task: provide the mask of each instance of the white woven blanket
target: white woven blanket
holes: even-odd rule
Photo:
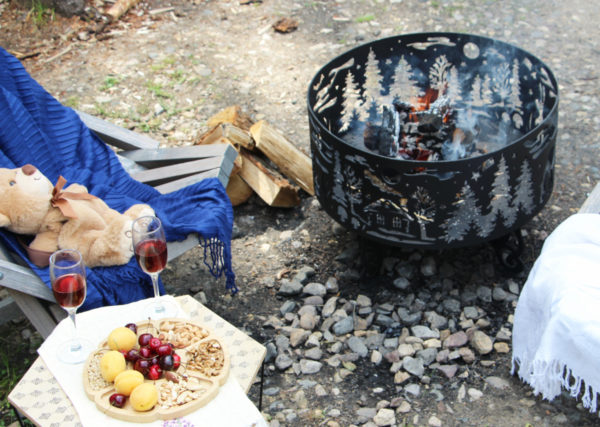
[[[536,395],[541,393],[544,399],[553,400],[561,391],[562,386],[574,397],[581,397],[583,405],[592,412],[597,411],[597,394],[600,390],[600,214],[576,214],[566,220],[548,237],[521,293],[515,313],[513,332],[513,374],[516,370],[520,378],[531,385]]]

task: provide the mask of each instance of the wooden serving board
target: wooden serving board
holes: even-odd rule
[[[96,405],[99,410],[110,416],[124,421],[142,423],[178,418],[193,412],[210,402],[218,393],[219,389],[226,381],[229,373],[230,361],[228,352],[220,339],[199,323],[185,319],[167,318],[169,319],[149,320],[136,323],[138,336],[147,332],[155,336],[163,335],[161,341],[173,343],[175,351],[181,358],[181,364],[175,372],[179,382],[177,383],[167,380],[164,375],[161,379],[154,381],[146,379],[145,382],[153,382],[159,391],[159,400],[153,409],[143,412],[133,410],[128,398],[124,408],[113,407],[109,402],[109,397],[116,392],[113,384],[104,381],[100,373],[99,361],[105,351],[110,350],[106,340],[99,344],[98,350],[89,356],[83,369],[83,381],[86,394]],[[133,369],[132,362],[127,362],[127,369]]]

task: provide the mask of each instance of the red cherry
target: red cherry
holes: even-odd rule
[[[171,346],[168,344],[162,344],[157,348],[156,352],[159,356],[163,356],[172,354],[173,350]]]
[[[153,337],[152,334],[148,333],[143,333],[145,334],[141,334],[138,339],[138,342],[140,346],[148,346],[148,345],[150,341]]]
[[[139,355],[143,358],[147,359],[152,357],[153,353],[151,349],[148,347],[141,347],[139,350]]]
[[[125,358],[126,360],[134,363],[140,358],[140,354],[138,350],[136,349],[132,349],[127,352],[126,351]]]
[[[129,323],[125,325],[125,327],[130,329],[135,333],[137,334],[137,325],[134,323]]]
[[[118,408],[122,408],[125,404],[126,400],[126,396],[122,394],[117,393],[113,393],[109,398],[109,403],[113,406]]]
[[[149,361],[145,359],[139,358],[134,364],[134,369],[138,371],[144,375],[145,377],[148,373],[151,365]]]
[[[174,359],[172,355],[164,355],[166,356],[161,356],[159,362],[161,368],[168,371],[173,370],[174,366]]]
[[[155,352],[157,351],[157,350],[162,344],[161,340],[155,337],[154,337],[150,339],[148,346]]]
[[[157,365],[152,365],[149,370],[148,375],[147,375],[150,380],[156,380],[160,379],[162,375],[162,372],[161,368]]]
[[[172,355],[173,359],[173,365],[172,370],[177,370],[180,365],[181,361],[181,357],[177,354],[174,351]]]

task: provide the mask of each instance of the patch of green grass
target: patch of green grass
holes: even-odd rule
[[[120,83],[121,79],[118,76],[110,75],[106,77],[105,77],[104,81],[101,87],[100,88],[101,91],[107,91],[112,88],[116,86]]]
[[[108,110],[102,103],[95,103],[94,106],[96,112],[95,114],[103,118],[121,119],[125,119],[129,120],[131,118],[129,114],[120,113],[120,112],[112,110]]]
[[[177,69],[169,76],[175,86],[175,84],[180,84],[184,83],[187,79],[187,77],[182,69]]]
[[[53,21],[55,16],[54,9],[45,7],[40,0],[34,0],[31,8],[27,17],[31,18],[33,23],[39,28],[43,27],[48,21]]]
[[[169,98],[167,99],[173,98],[173,95],[169,93],[166,91],[161,83],[151,82],[153,81],[148,81],[146,85],[147,89],[156,96],[158,97],[165,98]]]
[[[158,63],[151,66],[151,70],[155,72],[161,71],[170,66],[174,65],[176,63],[176,59],[173,55],[168,57],[164,58],[159,62]]]
[[[432,0],[430,4],[431,4],[432,7],[436,8],[440,7],[440,2],[436,0]]]
[[[365,14],[367,15],[360,16],[356,18],[356,22],[359,23],[369,22],[374,20],[375,18],[376,17],[372,14]]]

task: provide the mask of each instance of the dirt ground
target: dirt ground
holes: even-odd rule
[[[102,33],[93,33],[98,24],[90,10],[88,21],[19,9],[10,1],[0,0],[0,45],[21,58],[31,75],[61,102],[139,132],[147,132],[164,145],[190,145],[206,129],[205,120],[223,108],[236,103],[257,120],[265,118],[286,134],[301,150],[310,153],[306,101],[307,85],[319,68],[335,56],[356,45],[395,34],[428,31],[466,32],[497,38],[526,49],[544,61],[554,72],[560,85],[560,123],[557,144],[556,182],[550,202],[523,230],[525,234],[524,272],[511,275],[494,266],[494,254],[489,246],[431,253],[436,259],[463,266],[461,286],[478,281],[491,285],[511,278],[522,286],[546,236],[564,219],[577,211],[600,177],[598,162],[600,120],[597,115],[600,90],[598,37],[600,12],[593,2],[549,0],[504,1],[484,0],[342,0],[310,1],[274,0],[252,1],[153,0],[143,1],[119,21],[106,27]],[[209,307],[263,343],[272,340],[275,332],[262,324],[278,311],[283,301],[276,293],[278,279],[308,265],[316,270],[315,280],[324,283],[331,276],[340,278],[340,294],[349,298],[363,292],[378,301],[390,292],[389,279],[379,273],[353,280],[342,272],[361,265],[344,265],[334,258],[358,241],[354,233],[340,230],[320,207],[317,200],[304,194],[300,208],[272,209],[256,197],[235,209],[234,267],[240,292],[233,298],[225,293],[223,282],[212,279],[202,266],[200,250],[192,251],[171,264],[162,277],[170,292],[178,294],[204,292]],[[428,391],[411,400],[413,410],[404,417],[407,424],[425,425],[434,413],[445,426],[590,426],[600,424],[597,415],[590,414],[566,395],[550,403],[532,395],[529,387],[510,375],[510,354],[492,356],[486,366],[477,361],[466,368],[467,377],[445,380],[442,401]],[[373,406],[380,400],[396,397],[393,377],[386,368],[364,363],[344,382],[335,385],[333,367],[313,376],[321,385],[339,387],[341,396],[322,399],[307,391],[308,406],[292,425],[326,425],[333,420],[326,415],[325,406],[335,406],[342,414],[334,420],[342,426],[355,422],[356,405]],[[296,376],[265,369],[265,387],[280,387],[285,408],[297,408],[296,394],[299,389]],[[458,401],[455,392],[462,383],[483,390],[482,399]],[[271,25],[283,16],[297,20],[298,30],[286,34],[274,32]],[[491,305],[487,310],[493,322],[505,326],[512,312]],[[412,251],[378,246],[378,256],[407,259]],[[495,376],[508,380],[509,388],[498,389],[485,385],[484,378]],[[272,416],[269,397],[263,397],[263,409]],[[259,402],[259,384],[252,387],[251,398]],[[101,11],[102,1],[89,2]]]

